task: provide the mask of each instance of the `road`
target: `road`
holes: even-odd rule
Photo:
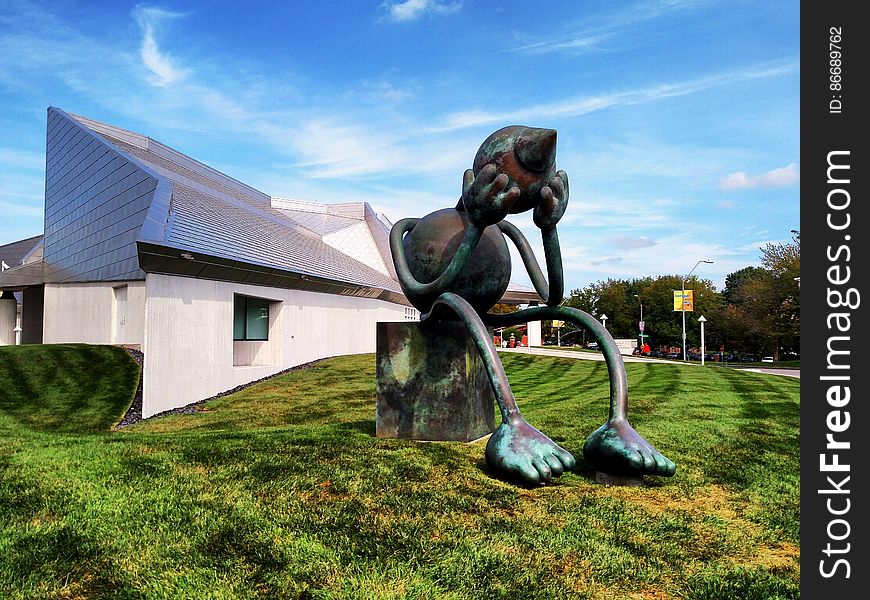
[[[586,360],[603,361],[605,356],[600,352],[588,352],[545,347],[523,347],[519,348],[498,348],[499,352],[532,354]],[[701,363],[643,357],[627,356],[623,355],[623,359],[625,363],[633,362],[654,363],[685,366],[690,367],[698,367]],[[759,373],[786,376],[800,378],[800,369],[792,369],[747,367],[742,369],[748,371]]]
[[[800,369],[789,369],[767,368],[747,368],[743,370],[761,373],[787,376],[791,377],[800,378]]]

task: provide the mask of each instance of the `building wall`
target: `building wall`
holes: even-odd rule
[[[405,321],[405,306],[378,300],[162,275],[149,273],[146,280],[146,311],[144,351],[143,417],[201,400],[291,367],[325,357],[375,351],[377,321]],[[233,341],[233,300],[235,293],[271,300],[268,344]],[[234,366],[234,362],[249,362],[252,366]]]
[[[43,343],[44,287],[43,285],[25,288],[22,293],[21,320],[21,344],[38,344]]]
[[[532,321],[527,324],[527,328],[528,342],[529,346],[542,346],[542,330],[541,321]]]
[[[614,340],[619,350],[622,355],[631,355],[636,348],[638,343],[638,338],[619,338]]]
[[[124,282],[114,282],[59,284],[46,284],[44,296],[44,312],[43,343],[73,343],[142,345],[144,341],[145,281]],[[118,295],[114,288],[127,287],[126,323],[119,327],[118,320],[123,317],[117,304]]]
[[[15,297],[4,297],[0,299],[0,346],[5,345],[15,345],[15,335],[14,330],[17,324],[17,316],[18,306]]]

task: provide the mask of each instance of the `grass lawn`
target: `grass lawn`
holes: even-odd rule
[[[214,598],[540,598],[757,600],[799,598],[799,380],[734,370],[628,363],[631,420],[636,429],[679,465],[671,479],[649,478],[642,489],[597,486],[582,462],[582,441],[606,418],[608,390],[605,363],[514,354],[501,355],[526,418],[578,457],[579,468],[546,487],[523,488],[494,479],[486,472],[482,443],[419,443],[374,438],[375,362],[373,354],[330,359],[209,403],[201,413],[160,418],[111,432],[132,397],[139,368],[118,349],[80,346],[0,347],[0,598]]]

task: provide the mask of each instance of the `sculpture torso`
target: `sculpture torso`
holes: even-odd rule
[[[468,220],[466,213],[450,208],[434,212],[421,219],[405,237],[404,248],[409,268],[417,281],[424,283],[432,282],[445,270],[463,239]],[[451,285],[447,290],[462,296],[480,313],[485,312],[497,303],[507,288],[511,273],[510,256],[506,240],[496,225],[491,225],[485,229],[480,242],[471,255],[465,270]],[[403,286],[407,298],[421,312],[428,312],[438,294],[431,297],[416,295]]]

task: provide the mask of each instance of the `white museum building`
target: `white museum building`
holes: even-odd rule
[[[292,367],[325,357],[375,351],[376,323],[420,318],[401,293],[390,255],[388,237],[391,223],[365,203],[319,204],[269,196],[148,137],[50,107],[47,129],[44,234],[0,247],[0,345],[20,343],[76,343],[125,345],[143,351],[143,418],[195,402]],[[525,303],[539,299],[532,289],[511,284],[503,301]],[[540,328],[530,332],[533,346],[540,337]]]

